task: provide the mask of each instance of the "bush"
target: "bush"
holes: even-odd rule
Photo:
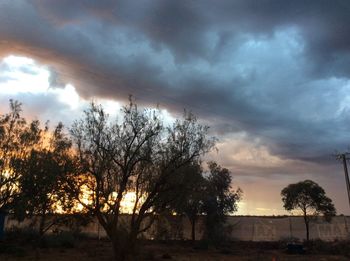
[[[46,234],[41,239],[39,233],[35,230],[31,228],[16,228],[14,227],[6,232],[6,241],[9,244],[25,246],[28,245],[35,247],[52,248],[60,247],[65,248],[71,248],[75,247],[77,241],[85,236],[79,233],[68,231],[57,231],[56,233]]]
[[[37,240],[39,236],[38,232],[32,228],[28,227],[24,228],[13,227],[6,231],[5,236],[7,242],[15,242],[21,245],[31,245],[38,241]]]
[[[41,247],[48,248],[55,248],[59,247],[66,248],[74,248],[76,244],[76,239],[77,239],[72,232],[69,232],[63,231],[57,234],[50,234],[44,237],[41,244]]]

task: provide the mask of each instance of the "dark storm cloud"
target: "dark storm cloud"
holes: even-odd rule
[[[184,108],[190,109],[209,122],[215,122],[214,130],[218,133],[245,131],[253,138],[259,137],[262,144],[266,144],[273,153],[289,158],[318,161],[325,161],[333,151],[346,149],[350,138],[348,131],[349,114],[346,97],[350,88],[350,15],[350,3],[346,1],[252,1],[161,1],[1,1],[0,6],[0,55],[16,53],[30,56],[49,66],[52,71],[51,84],[60,86],[70,81],[75,86],[81,95],[87,98],[97,96],[125,100],[129,94],[135,95],[139,102],[151,104],[159,103],[170,110],[178,112]]]
[[[267,0],[257,1],[253,0],[239,1],[216,1],[214,5],[212,1],[188,1],[184,0],[174,1],[114,1],[110,0],[104,1],[43,1],[37,0],[37,7],[46,18],[59,24],[72,23],[78,23],[92,17],[107,25],[128,26],[136,29],[145,34],[153,41],[155,45],[164,44],[175,52],[176,57],[191,57],[196,55],[207,58],[211,56],[206,36],[208,32],[212,30],[218,33],[218,43],[224,44],[226,37],[235,37],[236,33],[261,34],[272,34],[276,28],[293,25],[299,26],[308,45],[309,52],[313,54],[315,59],[326,61],[337,59],[347,54],[350,48],[350,30],[348,26],[350,22],[350,3],[345,0],[330,1],[326,0],[310,1],[285,1]]]

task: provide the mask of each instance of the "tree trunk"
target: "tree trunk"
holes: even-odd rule
[[[97,215],[100,225],[102,226],[110,240],[111,240],[113,253],[113,261],[130,261],[137,260],[137,239],[139,228],[140,227],[136,224],[130,227],[125,226],[118,226],[118,221],[113,220],[113,222],[108,220],[106,222],[101,215]]]
[[[306,228],[306,239],[308,243],[309,240],[309,221],[306,215],[304,215],[304,219]]]
[[[195,227],[196,229],[196,218],[191,218],[191,238],[193,243],[195,242],[196,238]]]
[[[39,233],[40,241],[43,236],[44,234],[45,225],[46,221],[46,215],[43,213],[40,218],[39,229]]]
[[[125,242],[121,242],[121,241],[118,236],[116,236],[110,240],[112,240],[112,244],[114,259],[112,260],[119,261],[123,261],[127,260],[127,255],[126,250],[123,243]]]
[[[309,222],[307,222],[306,225],[306,233],[307,241],[309,241]]]
[[[112,260],[119,261],[130,261],[137,260],[136,243],[137,238],[131,233],[129,234],[122,233],[118,233],[111,238],[114,257],[114,259]]]

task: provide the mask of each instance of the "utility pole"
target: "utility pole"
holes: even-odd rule
[[[347,158],[346,156],[350,154],[350,153],[342,153],[337,155],[337,159],[341,160],[343,164],[345,177],[347,190],[348,195],[349,205],[350,207],[350,184],[348,171],[347,164]]]

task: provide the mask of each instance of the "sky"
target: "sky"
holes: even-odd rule
[[[92,99],[98,101],[112,114],[117,112],[132,94],[138,104],[148,107],[160,107],[167,122],[182,115],[184,109],[192,111],[203,123],[210,126],[210,134],[218,137],[217,150],[206,156],[206,160],[215,160],[233,173],[233,188],[241,187],[244,193],[237,214],[252,215],[270,215],[289,214],[283,210],[280,191],[289,184],[311,178],[324,188],[328,196],[333,199],[339,214],[350,214],[342,165],[334,157],[335,153],[348,151],[350,143],[350,2],[346,0],[283,1],[277,0],[222,0],[214,1],[176,0],[75,1],[65,0],[0,0],[0,112],[6,112],[9,98],[22,101],[25,116],[55,123],[62,120],[68,128]]]

